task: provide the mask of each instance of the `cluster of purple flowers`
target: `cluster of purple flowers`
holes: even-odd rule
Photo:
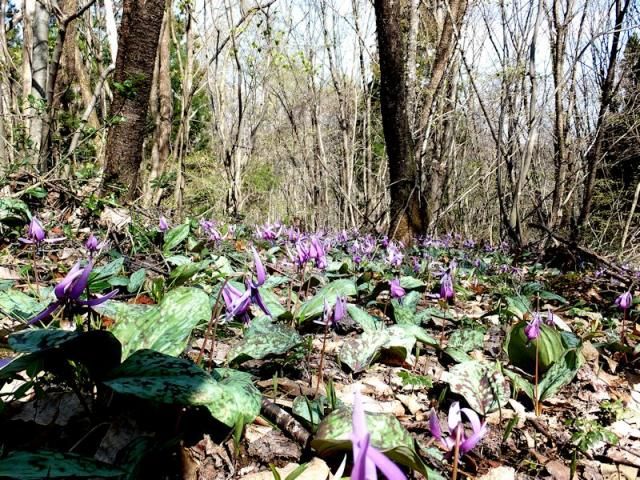
[[[295,255],[290,252],[290,256],[296,265],[300,268],[310,261],[314,261],[315,267],[322,270],[327,268],[328,263],[326,247],[319,235],[315,235],[308,238],[300,238],[295,244]]]
[[[223,236],[218,228],[218,223],[214,220],[208,220],[202,219],[199,223],[204,233],[207,237],[209,241],[217,243],[222,240]]]
[[[280,222],[276,222],[272,223],[266,223],[261,226],[256,226],[256,238],[267,241],[276,241],[282,235],[284,227]]]

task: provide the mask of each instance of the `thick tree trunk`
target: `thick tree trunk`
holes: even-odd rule
[[[417,166],[413,153],[413,144],[409,124],[407,108],[407,93],[405,72],[406,44],[402,29],[402,23],[407,11],[406,5],[402,5],[400,0],[375,0],[375,8],[381,80],[381,109],[390,176],[389,190],[390,194],[390,234],[395,238],[409,243],[414,236],[424,232],[425,224],[419,191]]]
[[[50,15],[43,4],[37,1],[35,7],[32,29],[33,33],[33,44],[31,58],[31,100],[34,105],[30,126],[30,136],[34,152],[39,153],[44,125],[44,114],[47,108],[46,99],[48,72],[49,50],[48,42],[49,24]],[[34,159],[34,164],[37,165],[37,155]]]
[[[107,138],[106,159],[104,184],[117,183],[124,187],[125,197],[130,200],[137,196],[139,172],[142,159],[142,154],[150,92],[156,55],[165,7],[165,0],[125,0],[119,35],[118,54],[114,79],[116,86],[109,116],[120,118],[109,130]]]

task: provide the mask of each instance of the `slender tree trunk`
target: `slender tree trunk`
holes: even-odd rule
[[[44,119],[46,108],[49,53],[48,39],[50,14],[45,7],[40,1],[36,1],[32,27],[33,35],[33,45],[31,57],[31,95],[34,108],[29,132],[34,152],[39,153],[43,133],[44,123]],[[38,157],[36,156],[33,163],[37,165],[37,161]]]
[[[148,208],[152,205],[154,194],[152,183],[159,178],[165,167],[170,151],[170,147],[172,120],[172,102],[173,104],[170,73],[170,34],[171,10],[169,4],[165,11],[158,52],[157,91],[157,113],[156,117],[154,142],[152,147],[150,172],[144,187],[143,205]]]
[[[130,200],[138,196],[138,185],[139,171],[142,160],[142,149],[144,141],[150,92],[156,55],[165,7],[165,0],[125,0],[119,35],[118,52],[114,80],[117,86],[111,106],[110,115],[119,119],[109,130],[107,138],[105,174],[104,184],[117,183],[124,187],[124,196]]]
[[[418,174],[416,162],[413,153],[413,144],[409,124],[407,108],[407,94],[405,70],[406,44],[402,29],[403,18],[406,18],[406,3],[398,0],[375,0],[375,8],[381,81],[380,99],[384,133],[389,166],[390,178],[389,188],[390,196],[390,233],[394,238],[410,243],[413,237],[424,232],[425,225],[418,184]]]

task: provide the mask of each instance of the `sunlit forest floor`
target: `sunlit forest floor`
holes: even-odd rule
[[[95,200],[84,205],[53,203],[35,195],[27,201],[0,197],[0,478],[283,479],[368,478],[355,471],[352,444],[364,439],[400,467],[408,478],[469,478],[636,479],[640,465],[640,385],[638,369],[640,327],[637,322],[637,270],[550,247],[546,256],[452,233],[416,239],[411,246],[363,231],[303,231],[285,224],[235,225],[216,219],[172,219]],[[357,427],[357,406],[366,411],[365,437]]]

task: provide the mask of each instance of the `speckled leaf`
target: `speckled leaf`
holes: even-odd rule
[[[571,382],[584,362],[584,358],[578,349],[568,350],[558,361],[556,361],[544,375],[538,386],[538,393],[541,402],[557,393],[560,389]]]
[[[431,480],[442,478],[435,472],[429,470],[416,452],[414,440],[395,417],[387,414],[366,413],[367,428],[371,435],[371,445],[377,448],[393,461],[400,464],[421,472]],[[328,456],[341,451],[351,451],[352,417],[352,410],[347,407],[342,407],[329,414],[321,423],[317,433],[312,441],[311,446],[322,456]]]
[[[455,365],[443,374],[442,380],[449,383],[451,391],[464,397],[471,408],[482,415],[486,415],[504,405],[508,402],[510,394],[510,387],[508,382],[499,371],[495,363],[484,362],[473,360]]]
[[[9,289],[5,291],[0,291],[0,319],[6,312],[11,318],[26,322],[46,308],[47,304],[39,301],[32,297],[18,290]]]
[[[248,422],[252,421],[259,412],[260,406],[260,395],[253,385],[248,374],[226,369],[217,369],[212,376],[186,359],[177,358],[150,350],[140,350],[132,355],[119,367],[112,372],[110,380],[103,382],[118,393],[132,395],[157,402],[182,405],[202,405],[207,407],[213,416],[230,427],[236,424],[238,419]]]
[[[198,262],[191,262],[177,266],[176,268],[172,270],[169,276],[169,285],[174,286],[182,285],[198,273],[208,267],[211,262],[208,260]]]
[[[128,280],[127,291],[131,293],[137,292],[142,286],[144,282],[146,275],[146,271],[144,268],[140,268],[140,269],[133,273]]]
[[[303,321],[320,316],[322,314],[325,300],[330,305],[335,304],[336,300],[339,296],[347,297],[356,295],[357,291],[354,281],[350,279],[339,279],[327,284],[318,291],[315,296],[303,303],[297,314],[297,320]]]
[[[273,318],[278,318],[282,315],[287,312],[285,308],[281,306],[280,302],[276,294],[273,293],[270,289],[263,286],[258,289],[262,298]]]
[[[483,330],[466,328],[464,329],[454,331],[449,337],[447,345],[448,347],[457,349],[466,352],[477,349],[483,348],[485,331]]]
[[[263,359],[270,356],[276,356],[284,354],[302,342],[301,336],[293,329],[285,325],[277,323],[273,323],[267,316],[254,319],[244,333],[244,338],[229,351],[226,358],[230,364],[243,362],[250,359]]]
[[[413,349],[416,340],[414,335],[400,326],[396,325],[383,330],[371,331],[365,332],[360,336],[349,339],[344,342],[339,353],[339,360],[350,368],[354,372],[359,372],[364,370],[378,358],[383,350],[392,357],[398,358],[404,361]]]
[[[80,332],[74,332],[57,329],[33,329],[31,330],[26,330],[12,334],[8,340],[9,345],[14,351],[24,353],[31,353],[58,347],[62,345],[71,339],[80,336]]]
[[[0,199],[0,223],[12,225],[26,224],[32,216],[26,203],[19,199],[4,197]]]
[[[189,234],[190,227],[188,223],[187,223],[176,226],[165,233],[164,237],[164,241],[163,250],[165,253],[169,252],[176,247],[186,239]]]
[[[208,296],[204,291],[194,288],[181,287],[170,291],[164,297],[161,303],[148,309],[140,315],[127,315],[128,308],[121,306],[116,308],[110,306],[111,302],[106,302],[107,307],[98,306],[97,310],[101,313],[107,309],[112,309],[119,313],[115,318],[115,324],[111,331],[123,345],[123,359],[138,350],[147,348],[171,355],[180,355],[186,347],[190,335],[193,329],[198,323],[209,321],[211,313],[211,307]],[[140,313],[140,309],[136,309],[135,313]]]
[[[419,325],[421,322],[421,318],[416,313],[417,307],[421,294],[416,291],[410,291],[406,296],[399,300],[394,298],[391,302],[393,309],[393,316],[397,324],[408,324]]]
[[[352,320],[357,324],[365,331],[375,331],[379,330],[384,327],[383,323],[356,305],[348,304],[347,307],[347,311]]]
[[[402,288],[409,290],[413,289],[417,289],[425,286],[425,283],[423,281],[412,276],[404,276],[400,278],[400,284]]]
[[[391,327],[391,329],[396,330],[401,330],[413,336],[416,340],[428,345],[433,346],[439,346],[440,342],[430,335],[429,335],[425,329],[417,325],[411,324],[404,324],[402,325],[396,325]]]
[[[72,453],[66,453],[43,450],[34,452],[18,451],[12,451],[0,459],[0,477],[10,477],[22,480],[35,480],[47,478],[101,477],[106,478],[118,477],[127,473],[119,468],[93,459]]]
[[[221,388],[221,394],[206,405],[213,416],[231,428],[241,420],[245,425],[253,422],[260,412],[261,406],[262,396],[259,390],[253,385],[252,376],[248,373],[236,370],[225,368],[218,368],[213,370],[212,375],[214,379],[218,381]]]
[[[294,399],[292,409],[292,413],[303,420],[307,425],[312,427],[313,430],[315,430],[325,415],[326,397],[321,396],[317,399],[312,399],[305,396],[299,396]]]

